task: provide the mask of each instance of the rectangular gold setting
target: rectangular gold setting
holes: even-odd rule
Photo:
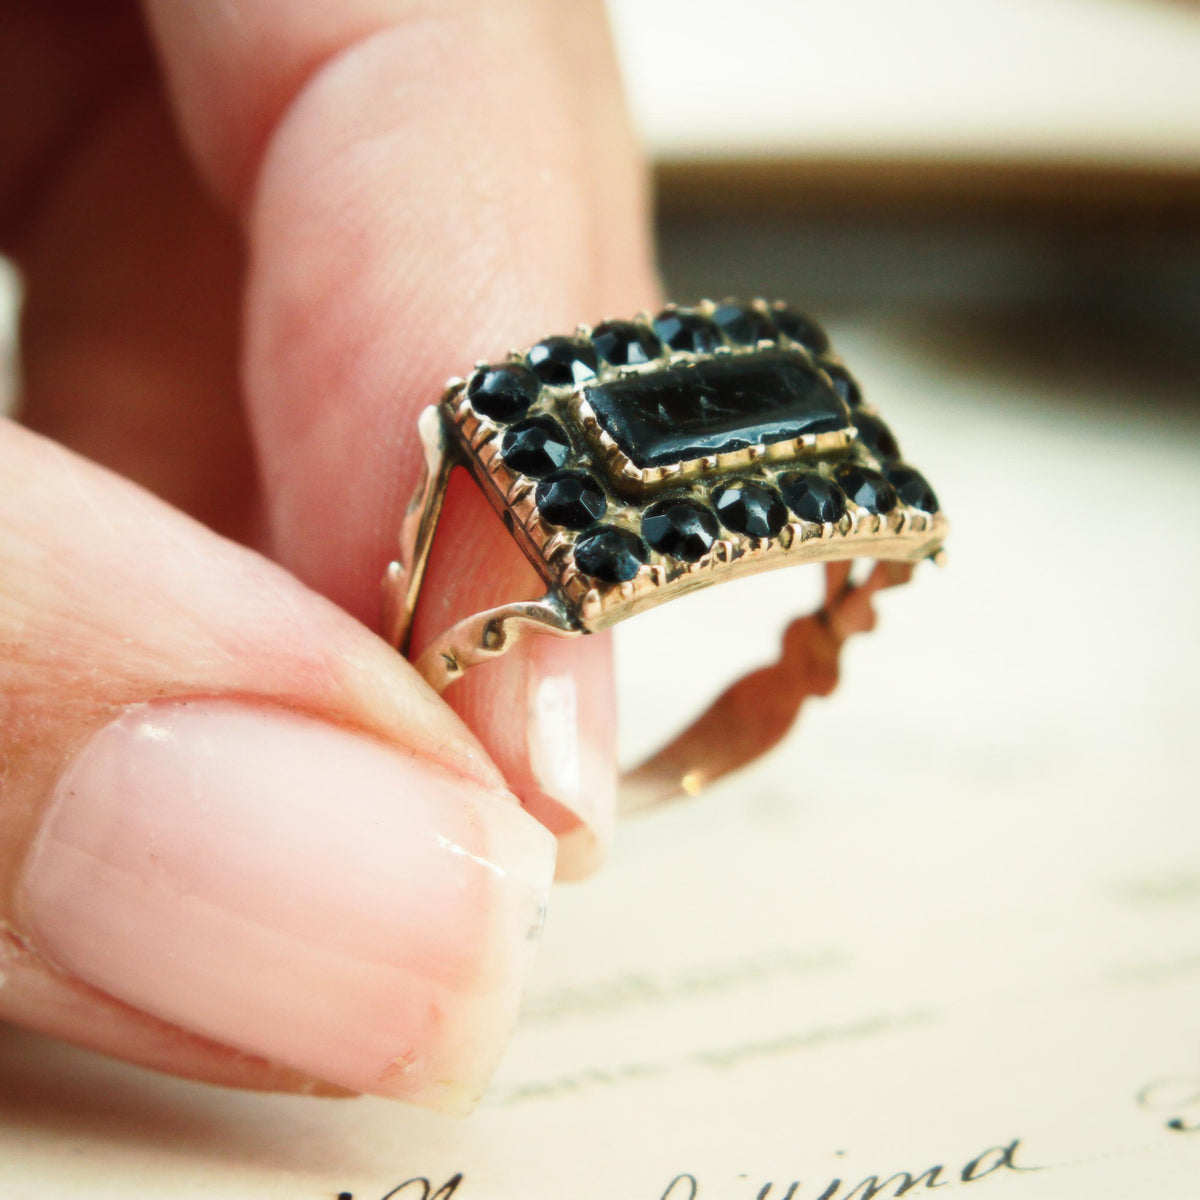
[[[836,524],[790,519],[773,538],[756,538],[724,532],[696,562],[684,562],[651,550],[633,578],[612,584],[583,573],[574,562],[574,546],[588,531],[575,532],[550,523],[540,514],[536,499],[538,481],[510,468],[500,453],[505,427],[473,410],[464,381],[453,381],[440,403],[448,429],[466,466],[531,563],[585,631],[597,631],[676,596],[716,583],[787,565],[861,557],[915,561],[938,554],[949,526],[944,516],[901,504],[882,516],[853,504]],[[603,523],[639,535],[646,508],[664,497],[679,497],[707,506],[723,483],[750,482],[774,489],[789,471],[808,470],[829,478],[840,463],[855,462],[876,469],[879,463],[850,427],[766,442],[680,462],[638,465],[602,425],[587,398],[588,389],[654,371],[654,366],[632,370],[602,367],[595,380],[571,387],[545,387],[526,417],[550,417],[566,430],[572,446],[566,469],[589,473],[603,486],[607,500]],[[676,354],[670,361],[691,365],[697,356]],[[754,349],[724,353],[723,358],[759,353]]]

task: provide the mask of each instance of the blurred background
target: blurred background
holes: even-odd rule
[[[529,1022],[516,1039],[499,1090],[558,1071],[706,1051],[749,1022],[761,1038],[791,1036],[799,1023],[919,1008],[951,1012],[950,1031],[913,1070],[902,1038],[893,1061],[871,1041],[846,1075],[837,1057],[780,1058],[778,1094],[730,1071],[702,1077],[683,1108],[646,1083],[594,1111],[562,1095],[533,1110],[497,1106],[449,1132],[422,1114],[304,1100],[219,1096],[41,1045],[25,1058],[14,1040],[6,1078],[37,1080],[50,1130],[69,1112],[69,1144],[45,1136],[36,1157],[39,1188],[79,1162],[123,1184],[122,1170],[156,1170],[174,1195],[181,1162],[208,1155],[227,1184],[232,1161],[265,1172],[273,1196],[301,1146],[296,1195],[358,1163],[381,1182],[405,1136],[426,1149],[444,1139],[456,1171],[474,1143],[487,1162],[517,1162],[511,1194],[528,1194],[527,1166],[548,1146],[572,1163],[574,1195],[594,1195],[588,1163],[652,1131],[677,1170],[734,1117],[761,1139],[737,1145],[741,1171],[748,1147],[840,1146],[847,1119],[859,1145],[894,1135],[946,1147],[960,1109],[992,1129],[1054,1129],[1070,1115],[1090,1126],[1077,1140],[1107,1175],[1129,1099],[1151,1070],[1195,1073],[1200,985],[1200,860],[1197,856],[1200,538],[1200,5],[1161,0],[609,0],[635,117],[653,160],[666,291],[680,302],[732,294],[786,298],[817,316],[914,463],[930,477],[952,522],[948,563],[879,598],[880,630],[848,644],[837,694],[809,706],[781,749],[695,800],[620,826],[609,868],[556,894]],[[784,570],[688,596],[618,629],[623,755],[636,761],[740,669],[774,656],[783,623],[818,600],[820,571]],[[545,1017],[554,981],[590,995],[610,980],[685,977],[740,943],[752,962],[849,945],[853,996],[805,978],[694,1007],[702,1022],[648,1021],[634,1050],[622,1016],[588,1015],[564,1034]],[[1094,1062],[1112,1094],[1080,1096],[1072,1081]],[[1013,1096],[1012,1071],[1038,1072],[1036,1096]],[[1030,1029],[1058,1048],[1037,1063],[1024,1043]],[[135,1111],[115,1105],[116,1082],[144,1100]],[[1125,1159],[1129,1170],[1149,1170],[1140,1146]],[[1125,985],[1139,970],[1159,991]],[[120,1141],[144,1123],[149,1140]]]
[[[690,0],[611,0],[610,7],[636,119],[656,166],[664,267],[674,292],[800,289],[813,306],[830,315],[880,308],[1029,324],[1030,351],[1037,348],[1037,316],[1066,320],[1077,336],[1104,344],[1135,339],[1194,374],[1200,349],[1195,333],[1200,301],[1200,9],[1166,0],[915,0],[899,7],[884,0],[741,0],[736,4]]]
[[[1200,765],[1190,734],[1200,647],[1191,618],[1200,579],[1200,548],[1188,515],[1200,501],[1195,468],[1200,432],[1200,6],[1160,0],[738,0],[609,0],[636,121],[654,161],[662,261],[669,295],[683,302],[705,295],[781,296],[819,316],[912,461],[931,478],[953,523],[949,567],[881,599],[882,631],[851,646],[839,694],[806,714],[783,757],[844,753],[832,790],[861,795],[1045,787],[1048,773],[1078,791],[1104,769],[1145,788],[1149,760],[1200,790]],[[659,687],[699,699],[746,663],[772,658],[781,621],[814,601],[818,581],[799,570],[716,590],[651,613],[617,631],[623,678],[623,737],[632,761],[677,723],[682,705]],[[705,653],[674,657],[668,685],[638,667],[686,637],[705,638]],[[925,725],[895,719],[905,700]]]

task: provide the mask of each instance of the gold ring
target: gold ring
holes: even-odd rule
[[[694,589],[777,567],[812,562],[826,563],[826,597],[821,611],[795,620],[784,633],[780,658],[732,685],[686,730],[622,779],[621,810],[628,813],[699,789],[760,755],[784,736],[806,696],[827,694],[837,682],[839,649],[848,635],[873,625],[872,593],[908,579],[916,561],[941,558],[948,524],[925,477],[902,460],[898,444],[814,321],[781,303],[727,301],[578,327],[573,335],[549,337],[499,363],[480,362],[468,377],[450,379],[440,401],[419,417],[425,469],[402,524],[399,556],[384,576],[384,632],[406,655],[425,568],[450,473],[456,465],[467,468],[546,585],[545,596],[483,611],[454,625],[421,651],[415,667],[438,692],[531,634],[583,637]],[[858,558],[876,560],[865,581],[851,582],[850,562]]]

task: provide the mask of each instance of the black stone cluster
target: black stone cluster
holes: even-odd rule
[[[848,499],[872,512],[886,515],[902,501],[932,513],[937,511],[937,499],[923,478],[913,469],[897,462],[880,472],[854,463],[841,464],[831,480],[813,470],[796,470],[780,476],[777,489],[760,481],[734,480],[713,489],[711,506],[689,498],[666,498],[648,506],[641,518],[641,537],[612,525],[592,529],[575,544],[576,565],[602,581],[615,583],[632,579],[648,558],[648,547],[682,562],[695,562],[711,551],[723,527],[730,532],[757,539],[776,538],[790,519],[789,512],[804,522],[836,524],[846,514]]]
[[[541,386],[574,386],[597,375],[601,360],[617,368],[647,364],[672,351],[707,354],[727,346],[748,346],[785,337],[816,358],[829,352],[829,340],[823,329],[810,318],[780,304],[765,309],[730,301],[716,307],[710,316],[699,310],[668,308],[647,324],[616,319],[594,327],[590,338],[559,336],[547,338],[533,346],[526,356],[527,367],[512,363],[486,369],[473,379],[469,394],[476,411],[498,422],[510,422],[523,416],[536,399]],[[821,367],[829,373],[836,391],[850,404],[861,403],[860,391],[851,376],[839,364],[821,362]]]
[[[648,326],[629,321],[608,321],[594,328],[590,339],[553,336],[538,343],[526,354],[526,365],[514,362],[481,368],[470,381],[467,395],[476,411],[505,426],[499,454],[509,468],[536,480],[535,502],[544,521],[582,534],[573,546],[577,569],[603,582],[618,583],[633,579],[653,550],[683,562],[696,562],[712,549],[723,526],[732,533],[758,539],[775,538],[789,521],[789,511],[804,522],[835,523],[845,514],[848,499],[871,512],[884,515],[902,503],[936,514],[939,501],[922,475],[902,462],[896,439],[882,420],[861,408],[862,394],[854,378],[839,364],[820,359],[830,349],[827,335],[810,319],[779,304],[768,310],[730,302],[717,306],[710,316],[698,310],[668,308]],[[607,510],[606,492],[589,472],[564,468],[572,453],[570,437],[560,423],[548,416],[526,416],[543,387],[580,384],[598,374],[600,359],[618,367],[649,363],[670,350],[709,354],[724,345],[750,345],[782,335],[806,349],[828,375],[837,394],[849,405],[859,438],[883,465],[882,473],[849,461],[837,467],[832,481],[812,470],[797,470],[780,476],[777,489],[758,481],[734,480],[715,487],[708,506],[689,498],[666,498],[648,506],[642,515],[640,536],[620,526],[600,524]]]
[[[649,506],[642,515],[640,537],[627,529],[602,525],[590,528],[574,545],[577,568],[607,583],[630,581],[648,558],[648,547],[682,562],[696,562],[711,550],[720,535],[721,526],[733,533],[760,540],[776,537],[789,521],[789,512],[805,522],[836,524],[846,514],[848,499],[875,514],[889,514],[900,502],[933,514],[938,511],[938,500],[923,476],[897,459],[879,471],[851,462],[838,466],[830,480],[814,470],[794,470],[779,477],[777,489],[760,481],[734,480],[714,488],[709,506],[690,498],[665,498]]]

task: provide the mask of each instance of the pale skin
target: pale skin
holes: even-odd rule
[[[526,967],[529,897],[545,892],[558,838],[560,875],[596,867],[611,830],[615,786],[613,695],[608,638],[539,639],[468,677],[440,701],[379,637],[379,585],[420,460],[414,419],[451,375],[578,322],[628,314],[657,303],[643,169],[628,124],[600,3],[553,0],[147,0],[147,4],[0,2],[0,68],[10,87],[0,130],[0,236],[26,279],[21,422],[0,424],[0,1005],[0,1017],[161,1071],[246,1088],[379,1092],[458,1112],[470,1107],[502,1046]],[[541,592],[536,577],[468,480],[455,479],[425,587],[414,646],[471,612]],[[371,979],[320,995],[337,1028],[375,1028],[339,1060],[314,1047],[310,1012],[291,1029],[294,1000],[247,1018],[240,997],[207,999],[170,970],[207,938],[199,978],[256,977],[249,995],[323,991],[320,962],[347,960]],[[372,845],[392,823],[406,846],[459,840],[475,857],[413,859],[402,892]],[[447,956],[430,924],[453,898],[484,886],[461,865],[487,857],[505,892],[463,911],[475,925],[446,928]],[[223,803],[233,806],[213,836],[242,837],[223,868],[223,842],[200,866],[170,857]],[[330,912],[352,913],[369,904],[371,929],[346,943]],[[327,826],[273,861],[307,808]],[[312,906],[310,944],[302,908],[275,909],[289,885]],[[439,1039],[472,1045],[479,1063],[446,1056]],[[150,758],[149,727],[181,760]],[[76,905],[98,924],[77,938]]]

